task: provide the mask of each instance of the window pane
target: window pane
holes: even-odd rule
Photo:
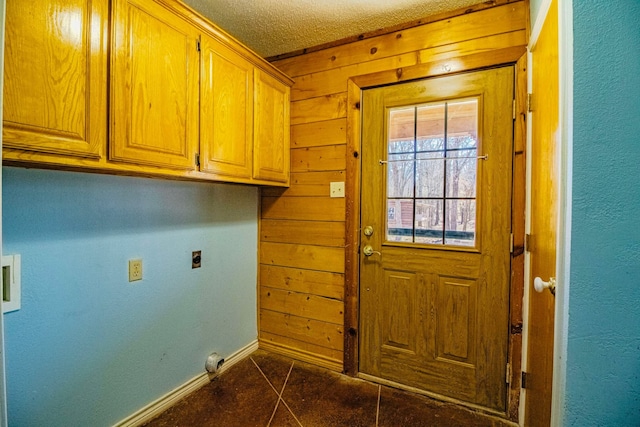
[[[400,197],[414,197],[414,155],[413,154],[390,154],[388,157],[387,172],[388,170],[387,185],[387,197],[391,198]],[[410,160],[408,161],[401,161],[403,160]]]
[[[475,237],[476,205],[475,200],[467,200],[451,199],[446,201],[446,218],[445,245],[468,246],[475,246]]]
[[[409,153],[413,154],[414,150],[414,140],[398,140],[396,141],[389,141],[389,145],[388,152],[390,154],[394,154]]]
[[[466,148],[477,147],[478,107],[478,103],[477,99],[454,102],[447,103],[447,149]]]
[[[416,200],[416,211],[415,226],[416,232],[415,242],[419,243],[438,244],[443,244],[443,223],[442,200]]]
[[[443,197],[444,187],[443,181],[444,167],[444,151],[436,151],[438,152],[420,153],[417,154],[418,159],[431,159],[429,160],[416,160],[416,197]]]
[[[386,233],[388,241],[474,247],[475,243],[478,150],[478,118],[479,98],[390,109],[388,114],[387,183],[387,196],[388,218]]]
[[[387,241],[400,242],[413,242],[413,219],[414,199],[387,199]]]
[[[388,153],[413,153],[415,149],[415,107],[408,108],[394,109],[389,111],[388,136]]]
[[[476,139],[474,139],[468,136],[452,136],[447,139],[447,149],[458,149],[473,148],[477,148],[477,143]]]
[[[417,108],[417,129],[418,151],[425,151],[440,150],[444,149],[445,119],[445,103],[424,106]]]
[[[417,144],[417,151],[420,152],[439,151],[444,150],[444,146],[445,142],[444,138],[432,138],[428,139],[418,139]]]
[[[447,176],[446,187],[446,198],[463,198],[465,197],[476,198],[476,175],[478,160],[476,159],[477,155],[477,150],[462,150],[460,151],[450,151],[447,155],[449,159],[454,158],[460,158],[456,160],[447,160],[446,169]]]

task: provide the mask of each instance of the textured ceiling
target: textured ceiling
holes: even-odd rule
[[[395,25],[484,2],[483,0],[182,0],[188,4],[262,56],[267,57],[290,52]]]

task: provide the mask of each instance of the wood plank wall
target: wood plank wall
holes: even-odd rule
[[[347,179],[347,133],[347,93],[349,79],[374,73],[387,74],[399,77],[414,70],[417,74],[427,72],[419,66],[457,58],[483,58],[478,64],[488,65],[487,58],[502,58],[498,53],[519,48],[518,52],[524,53],[528,35],[527,28],[528,2],[503,0],[486,3],[433,22],[275,61],[274,65],[294,79],[291,96],[291,187],[287,189],[266,188],[261,193],[259,300],[259,340],[262,347],[336,370],[343,370],[345,322],[345,260],[358,248],[348,247],[346,202],[344,198],[329,198],[330,182],[339,182]],[[348,193],[347,198],[360,196]]]

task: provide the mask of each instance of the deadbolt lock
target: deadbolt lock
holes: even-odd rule
[[[363,231],[364,235],[369,237],[369,236],[373,235],[374,231],[373,227],[369,225],[369,226],[364,227]]]

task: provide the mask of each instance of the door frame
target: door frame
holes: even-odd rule
[[[361,102],[363,90],[380,86],[501,66],[515,66],[515,102],[513,178],[512,216],[513,248],[511,261],[512,276],[510,286],[510,325],[508,351],[509,381],[506,413],[501,415],[513,421],[518,421],[520,394],[522,339],[522,300],[524,288],[524,252],[525,176],[526,110],[527,79],[526,64],[527,59],[525,46],[500,49],[489,54],[482,54],[425,63],[410,67],[351,77],[348,81],[347,94],[347,150],[345,199],[346,207],[346,248],[352,248],[345,251],[344,372],[353,376],[358,375],[359,329],[359,258],[360,232],[361,152],[362,142],[361,135],[362,121]],[[464,404],[438,395],[438,398]]]

